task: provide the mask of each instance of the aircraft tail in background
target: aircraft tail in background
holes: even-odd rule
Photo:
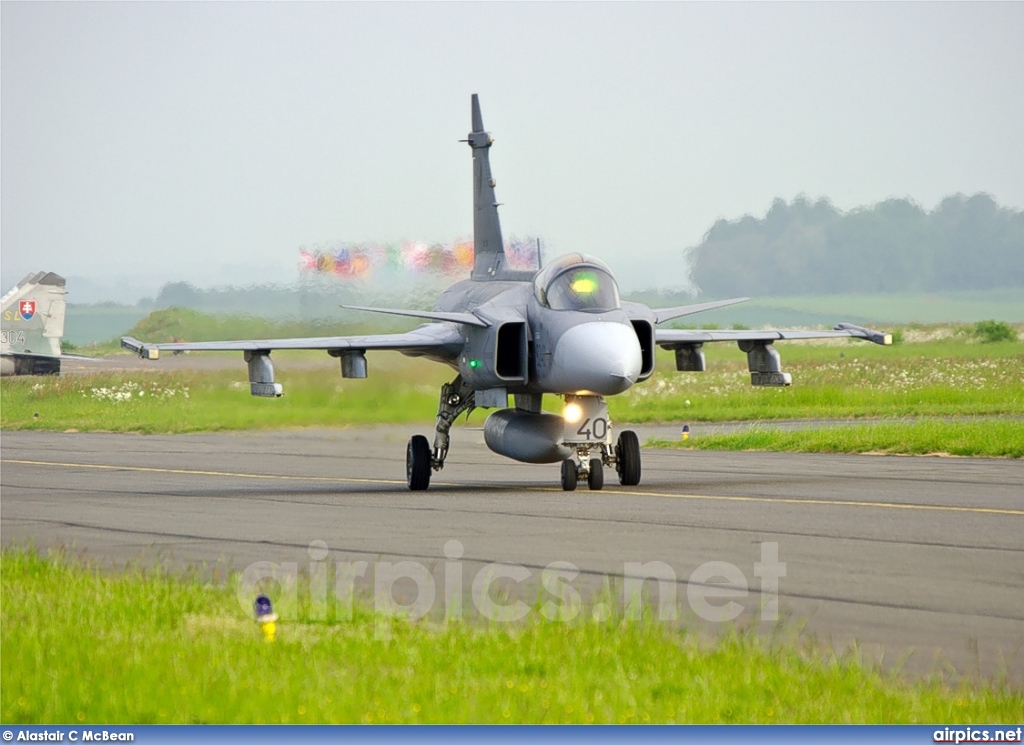
[[[52,272],[39,272],[26,277],[2,297],[2,330],[0,330],[0,375],[56,374],[60,372],[61,347],[60,343],[64,332],[66,283],[64,278]]]

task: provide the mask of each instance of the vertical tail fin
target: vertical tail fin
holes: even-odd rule
[[[472,130],[468,136],[468,143],[472,149],[474,168],[474,266],[471,276],[475,281],[499,278],[506,270],[506,260],[494,189],[495,182],[492,176],[489,161],[489,150],[494,139],[484,129],[478,95],[473,93],[471,101],[472,109]]]
[[[2,298],[3,330],[10,332],[22,332],[10,336],[18,338],[24,346],[34,353],[60,355],[60,340],[64,332],[65,310],[65,278],[50,272],[39,272],[26,277]]]
[[[0,339],[0,351],[7,360],[22,355],[33,358],[22,364],[4,366],[3,374],[26,372],[46,373],[59,371],[60,343],[64,332],[65,310],[65,279],[51,272],[39,272],[28,276],[2,297],[2,335]],[[47,358],[56,360],[56,364],[47,363]]]

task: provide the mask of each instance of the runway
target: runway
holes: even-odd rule
[[[404,443],[413,430],[403,427],[162,436],[4,432],[0,444],[0,533],[4,544],[67,545],[101,561],[121,564],[130,560],[244,569],[257,561],[294,562],[305,568],[313,561],[419,562],[437,579],[440,597],[446,562],[460,561],[465,596],[482,568],[498,563],[526,567],[527,580],[500,585],[530,604],[537,598],[543,569],[553,562],[568,562],[580,571],[570,584],[587,597],[609,580],[614,588],[655,568],[671,574],[684,622],[712,630],[728,625],[702,617],[700,608],[739,603],[743,610],[732,624],[774,627],[757,616],[769,594],[771,545],[777,543],[779,608],[789,625],[841,648],[856,640],[865,656],[916,674],[943,670],[1024,680],[1024,462],[965,458],[855,456],[645,450],[641,486],[621,488],[609,470],[604,491],[563,492],[558,486],[558,467],[517,464],[488,452],[480,430],[455,428],[449,461],[427,492],[410,493],[404,483]],[[444,552],[451,540],[458,541],[459,557]],[[732,587],[729,597],[715,597],[716,586]],[[637,426],[642,441],[657,432]]]

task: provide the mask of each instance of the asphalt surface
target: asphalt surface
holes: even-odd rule
[[[956,672],[1024,681],[1024,462],[986,459],[644,450],[642,485],[622,488],[609,470],[604,491],[563,492],[558,485],[558,467],[517,464],[488,452],[479,429],[453,429],[453,452],[427,492],[410,493],[403,482],[407,427],[373,428],[163,436],[20,432],[3,433],[0,443],[0,535],[4,545],[68,546],[114,566],[134,561],[244,570],[259,561],[298,563],[367,561],[371,567],[359,585],[373,592],[372,578],[383,562],[411,561],[423,565],[436,581],[437,609],[450,591],[444,570],[458,567],[468,608],[474,577],[498,575],[494,562],[526,568],[523,581],[496,580],[497,603],[560,601],[566,584],[592,599],[607,581],[618,596],[627,582],[661,567],[666,598],[674,589],[681,623],[712,632],[730,624],[709,619],[708,609],[739,602],[733,625],[753,625],[767,634],[777,627],[758,611],[772,594],[761,590],[774,543],[786,573],[777,579],[783,633],[803,633],[843,650],[856,641],[863,655],[911,673]],[[541,588],[542,571],[553,562],[570,562],[579,575]],[[399,603],[421,598],[412,579],[400,579],[391,594]],[[637,427],[641,441],[669,430]],[[733,597],[716,597],[724,582],[734,589]]]

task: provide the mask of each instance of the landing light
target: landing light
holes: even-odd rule
[[[579,404],[574,403],[570,403],[566,405],[564,412],[564,419],[568,422],[573,423],[577,422],[582,418],[583,410]]]

